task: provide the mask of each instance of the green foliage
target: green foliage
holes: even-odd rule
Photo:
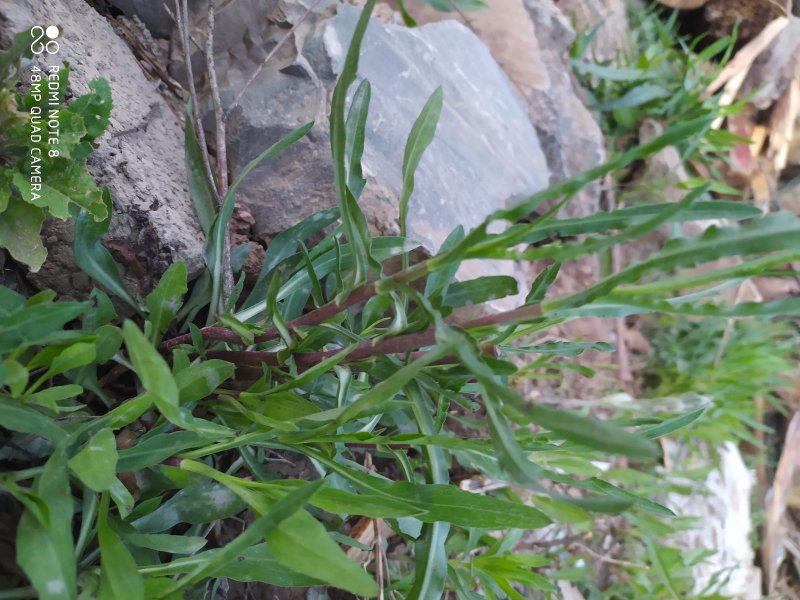
[[[702,39],[688,40],[678,34],[678,11],[674,11],[670,19],[665,22],[660,18],[655,3],[650,7],[629,11],[630,24],[627,54],[600,63],[590,53],[592,40],[597,30],[581,34],[572,49],[573,68],[589,100],[589,107],[596,111],[610,148],[617,151],[633,147],[639,138],[639,129],[646,118],[653,118],[666,127],[706,116],[709,124],[716,117],[736,113],[741,103],[726,107],[719,107],[718,97],[705,98],[702,94],[732,55],[735,35],[723,37],[708,45],[701,51],[696,51]],[[690,135],[675,144],[682,158],[695,158],[713,169],[712,158],[722,156],[738,138],[722,130],[707,130],[704,135]]]
[[[359,518],[384,519],[413,554],[413,561],[389,561],[390,591],[407,598],[516,598],[554,592],[554,579],[589,578],[590,567],[538,554],[512,552],[525,531],[559,523],[590,532],[594,515],[625,513],[636,526],[637,548],[649,556],[652,573],[630,572],[632,597],[680,597],[690,587],[688,567],[703,556],[686,556],[653,543],[677,518],[656,500],[663,495],[650,474],[661,452],[655,438],[701,428],[705,417],[694,407],[632,419],[599,421],[587,413],[528,403],[512,385],[532,372],[510,360],[518,354],[534,355],[535,366],[567,365],[586,350],[612,351],[602,339],[518,344],[572,318],[654,313],[720,316],[797,312],[798,302],[726,305],[715,298],[715,287],[769,270],[800,256],[800,222],[787,216],[765,218],[752,209],[710,199],[709,185],[693,185],[682,202],[603,212],[581,219],[558,220],[554,209],[528,223],[516,222],[548,200],[561,207],[586,185],[677,142],[698,143],[710,114],[676,126],[651,142],[628,149],[605,164],[491,215],[470,233],[456,228],[436,255],[413,265],[411,253],[420,245],[407,237],[372,236],[357,201],[365,181],[360,167],[370,86],[362,82],[347,107],[347,90],[354,81],[367,16],[362,16],[334,96],[330,124],[339,208],[315,214],[273,239],[253,291],[222,302],[224,232],[234,208],[236,189],[252,167],[309,133],[310,124],[293,132],[244,168],[215,212],[193,138],[187,138],[187,158],[207,232],[206,272],[190,293],[183,264],[172,265],[140,309],[147,318],[120,322],[108,297],[97,289],[88,302],[57,301],[51,292],[27,299],[0,286],[0,421],[9,465],[0,486],[22,509],[15,558],[41,598],[209,598],[221,579],[295,587],[332,586],[366,598],[378,595],[374,564],[367,570],[349,559],[340,543],[360,545],[342,534]],[[723,217],[734,224],[697,237],[673,241],[646,259],[569,296],[552,297],[560,265],[635,240],[663,224]],[[516,282],[500,276],[454,283],[455,272],[464,259],[550,259],[518,309],[469,318],[454,309],[519,294]],[[100,240],[107,204],[97,223],[86,206],[75,227],[78,262],[108,290],[131,302]],[[413,172],[432,137],[443,96],[436,91],[412,129],[402,170],[406,201],[413,191]],[[465,469],[499,484],[494,492],[474,493],[460,489],[454,472]],[[234,539],[215,537],[213,524],[248,510],[252,516]],[[604,471],[599,465],[613,455],[625,456],[630,468]],[[714,260],[740,255],[737,269],[717,267]],[[207,304],[209,327],[198,327],[195,316]],[[732,362],[731,369],[749,368],[752,353]],[[682,271],[697,265],[707,266],[702,276]],[[76,118],[92,108],[88,100],[77,107]],[[182,320],[190,333],[175,336]],[[582,237],[559,242],[554,234]]]
[[[39,235],[43,221],[47,215],[63,220],[81,209],[93,220],[102,221],[110,216],[102,193],[85,167],[86,158],[93,151],[93,143],[107,128],[112,107],[110,88],[106,80],[98,78],[89,83],[93,91],[76,99],[65,107],[64,102],[70,70],[68,65],[43,70],[34,64],[30,68],[27,91],[23,93],[16,88],[19,61],[26,56],[26,46],[19,42],[0,55],[0,190],[0,246],[8,250],[13,257],[35,271],[41,267],[47,254]],[[26,37],[21,33],[17,41]]]
[[[664,318],[652,332],[654,352],[645,376],[651,387],[649,393],[657,404],[660,398],[705,398],[708,404],[704,416],[685,433],[686,441],[703,440],[715,445],[732,438],[743,440],[763,449],[763,445],[754,435],[754,430],[766,428],[759,421],[755,398],[761,398],[766,406],[781,407],[777,392],[785,387],[797,369],[795,358],[800,346],[796,333],[787,323],[760,320],[727,322],[714,320],[693,321]]]

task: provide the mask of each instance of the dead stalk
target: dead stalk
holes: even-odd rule
[[[202,125],[198,97],[195,84],[191,58],[191,51],[189,45],[189,28],[188,5],[187,0],[175,0],[175,12],[174,16],[180,34],[183,53],[187,71],[187,75],[193,119],[196,133],[202,154],[204,166],[210,187],[214,192],[219,203],[219,193],[214,178],[204,131]]]
[[[214,112],[216,137],[216,155],[218,183],[218,205],[220,206],[228,191],[228,177],[225,122],[216,74],[214,56],[214,36],[216,0],[209,0],[207,23],[206,52],[207,74]],[[224,234],[225,238],[223,245],[223,305],[230,296],[233,286],[233,276],[231,267],[230,248],[230,237],[229,228],[226,227]],[[183,0],[185,5],[187,0]]]

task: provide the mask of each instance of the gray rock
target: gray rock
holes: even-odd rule
[[[444,107],[435,139],[420,164],[409,212],[410,233],[433,252],[457,224],[472,228],[489,213],[508,204],[510,200],[544,188],[551,177],[535,131],[508,80],[485,47],[467,28],[452,22],[433,24],[414,29],[372,21],[365,39],[359,74],[372,83],[372,101],[363,163],[368,182],[360,203],[373,228],[385,233],[397,232],[397,199],[400,193],[403,149],[411,126],[430,94],[441,84],[444,89]],[[256,231],[266,239],[310,213],[335,204],[327,127],[328,98],[341,67],[360,9],[342,4],[335,17],[326,21],[322,12],[312,28],[294,44],[280,51],[243,96],[229,120],[228,152],[237,170],[266,147],[297,126],[314,118],[318,123],[311,135],[272,161],[265,162],[248,177],[239,196],[256,218]],[[229,103],[256,67],[258,62],[220,44],[214,53],[229,66],[220,69],[223,104]]]
[[[624,0],[554,0],[556,5],[574,24],[577,31],[585,33],[594,32],[589,48],[591,54],[587,58],[595,58],[600,61],[613,61],[622,57],[628,48],[629,26],[626,10],[626,4]]]
[[[529,55],[536,78],[523,83],[523,93],[528,101],[530,117],[534,123],[555,182],[578,174],[604,162],[606,158],[605,141],[599,126],[579,95],[580,90],[572,74],[568,59],[568,52],[575,35],[566,18],[549,0],[523,0],[534,25],[536,51]],[[587,187],[562,211],[563,215],[574,217],[590,215],[598,209],[600,189],[599,182]]]
[[[464,20],[489,49],[493,57],[508,76],[527,109],[531,121],[535,127],[551,173],[551,184],[603,163],[606,157],[603,135],[593,116],[587,108],[580,89],[572,75],[568,52],[575,36],[568,18],[549,0],[493,0],[487,8],[469,13],[440,13],[422,4],[422,0],[406,0],[407,6],[419,24],[447,19]],[[568,205],[561,210],[560,215],[570,217],[587,215],[597,210],[600,191],[598,184],[585,189]],[[616,1],[561,0],[560,4],[609,5],[616,16]]]
[[[70,86],[76,96],[89,91],[88,82],[97,77],[105,77],[110,83],[114,105],[109,129],[98,141],[98,147],[89,160],[89,169],[100,185],[108,186],[114,202],[114,209],[108,241],[122,262],[134,290],[144,294],[170,263],[179,259],[185,261],[190,274],[196,274],[202,267],[203,238],[188,194],[184,161],[182,125],[159,94],[156,83],[148,80],[128,47],[116,34],[103,17],[82,0],[26,0],[20,1],[0,0],[0,13],[4,18],[0,24],[1,36],[6,45],[10,35],[36,24],[58,23],[63,29],[59,55],[48,60],[68,60],[72,66]],[[52,287],[61,294],[80,294],[71,275],[78,270],[72,258],[71,226],[60,223],[47,224],[43,235],[50,257],[40,272],[31,277],[39,287]]]
[[[430,95],[440,84],[443,88],[444,104],[435,138],[423,157],[417,171],[415,190],[409,205],[409,232],[429,249],[437,249],[457,223],[469,229],[479,224],[488,214],[547,186],[549,179],[548,168],[535,131],[508,80],[487,49],[468,29],[455,22],[432,23],[415,29],[373,22],[366,32],[358,74],[371,82],[373,91],[363,163],[366,173],[399,195],[402,186],[401,171],[405,142],[414,120]],[[324,30],[325,45],[336,73],[340,72],[359,11],[344,4]]]
[[[109,0],[109,4],[122,12],[129,17],[136,16],[145,24],[153,36],[164,38],[168,37],[172,32],[173,26],[173,22],[166,9],[165,4],[170,7],[170,10],[174,10],[174,3],[170,0]],[[193,1],[192,4],[198,4]]]

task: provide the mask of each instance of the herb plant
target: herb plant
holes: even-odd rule
[[[39,236],[43,221],[48,216],[64,220],[81,208],[94,219],[100,221],[108,216],[108,208],[102,192],[86,169],[85,160],[93,150],[92,144],[107,128],[112,108],[110,89],[106,80],[99,78],[91,82],[92,92],[75,99],[63,107],[68,88],[69,68],[68,64],[55,68],[42,68],[34,62],[30,64],[25,77],[27,88],[24,92],[17,87],[21,73],[19,62],[22,57],[30,58],[29,37],[26,32],[17,35],[11,48],[0,55],[0,246],[9,251],[12,257],[37,272],[48,255]]]
[[[415,263],[412,254],[419,244],[404,236],[373,237],[357,202],[365,183],[361,166],[370,83],[361,81],[348,108],[347,92],[356,79],[360,45],[374,1],[369,1],[357,26],[332,102],[330,129],[338,207],[312,216],[276,237],[268,247],[260,277],[248,295],[241,279],[228,298],[222,295],[223,243],[239,183],[259,161],[268,159],[312,129],[305,125],[255,159],[235,180],[207,229],[206,270],[190,291],[183,263],[173,264],[142,304],[125,292],[112,259],[98,242],[104,223],[95,223],[89,206],[76,218],[76,256],[89,274],[109,290],[124,296],[142,315],[119,323],[107,294],[97,288],[86,302],[57,301],[48,291],[27,299],[0,287],[0,414],[7,471],[0,482],[5,501],[20,515],[15,556],[31,587],[17,587],[6,597],[147,599],[210,597],[227,580],[296,587],[329,586],[360,596],[393,595],[406,598],[517,598],[556,590],[543,553],[512,551],[524,532],[562,522],[587,528],[598,514],[672,515],[667,508],[586,467],[611,455],[626,456],[632,468],[649,469],[662,454],[655,440],[693,422],[696,412],[629,422],[600,421],[588,415],[526,401],[508,383],[525,374],[509,359],[517,354],[577,356],[587,348],[611,349],[600,340],[520,344],[569,319],[657,312],[691,316],[734,317],[798,314],[800,299],[730,305],[714,302],[715,286],[734,277],[747,277],[800,256],[800,221],[787,215],[765,217],[747,205],[710,199],[707,183],[690,188],[681,202],[607,211],[574,220],[554,216],[582,187],[674,143],[701,137],[711,124],[708,114],[677,125],[652,142],[622,152],[607,164],[523,200],[518,206],[494,213],[472,231],[454,230],[436,255]],[[740,225],[711,229],[700,238],[673,240],[657,253],[569,296],[550,297],[560,264],[628,243],[665,223],[722,217]],[[457,267],[466,259],[550,260],[517,309],[464,319],[457,309],[518,293],[516,281],[503,276],[455,282]],[[348,558],[344,549],[364,546],[347,527],[360,518],[389,524],[395,545],[405,546],[414,559],[404,563],[381,555],[366,569]],[[403,168],[404,200],[413,192],[415,165],[434,135],[442,98],[439,90],[423,108],[408,140]],[[455,480],[456,468],[502,483],[494,494],[462,491]],[[743,257],[736,270],[712,268],[699,275],[682,270],[728,256]],[[188,124],[188,154],[195,191],[204,186]],[[234,535],[220,535],[220,524],[243,514]],[[530,222],[519,222],[549,200],[555,206]],[[459,434],[453,422],[478,423],[469,436]],[[288,476],[279,466],[288,461],[296,468]]]

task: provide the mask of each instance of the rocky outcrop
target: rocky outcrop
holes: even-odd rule
[[[158,82],[148,80],[130,49],[116,34],[104,17],[82,0],[0,0],[0,37],[5,46],[13,34],[37,24],[57,23],[63,30],[59,54],[49,60],[66,60],[71,64],[70,87],[75,96],[89,92],[89,82],[96,77],[105,77],[110,83],[114,105],[109,126],[89,160],[89,170],[100,185],[109,187],[114,203],[114,210],[107,241],[126,272],[134,290],[144,294],[172,261],[183,260],[193,275],[202,268],[202,236],[188,192],[184,162],[182,124],[158,92]],[[70,224],[55,222],[45,225],[43,236],[50,257],[39,272],[29,277],[38,287],[51,287],[61,294],[78,295],[89,285],[85,277],[73,277],[78,270],[72,258],[72,228]]]
[[[419,166],[409,214],[409,234],[434,252],[454,226],[472,227],[489,214],[555,182],[597,165],[605,159],[604,141],[572,78],[567,51],[575,36],[569,21],[551,0],[495,0],[488,9],[470,13],[467,26],[448,20],[409,28],[399,24],[397,16],[383,4],[368,28],[358,76],[371,80],[373,95],[363,162],[368,183],[360,202],[372,228],[381,233],[396,233],[403,150],[412,123],[433,89],[443,86],[444,105],[436,137]],[[317,124],[307,137],[253,171],[240,189],[239,202],[253,215],[252,235],[262,243],[307,215],[335,204],[327,124],[330,94],[341,67],[359,9],[330,0],[315,3],[307,16],[306,6],[295,0],[239,0],[218,4],[215,53],[222,102],[228,113],[227,142],[230,171],[237,173],[257,154],[301,124],[314,120]],[[110,187],[116,203],[110,246],[148,273],[161,271],[161,262],[182,257],[194,271],[201,266],[201,238],[186,191],[180,125],[138,66],[130,52],[102,18],[80,0],[64,0],[51,7],[27,0],[8,10],[16,27],[56,15],[67,31],[66,57],[74,62],[77,92],[96,74],[109,76],[117,104],[110,129],[92,160],[93,173]],[[157,37],[171,24],[159,3],[109,0],[117,8],[144,21]],[[598,209],[599,187],[585,189],[561,213],[568,216],[586,215]],[[205,15],[195,7],[191,34],[202,43]],[[173,75],[185,75],[176,36],[172,36]],[[292,26],[295,30],[288,42],[274,50]],[[53,243],[62,245],[61,234],[50,236]],[[508,273],[509,264],[489,269]],[[69,272],[68,264],[58,264],[59,272]],[[448,16],[438,12],[433,20]]]

